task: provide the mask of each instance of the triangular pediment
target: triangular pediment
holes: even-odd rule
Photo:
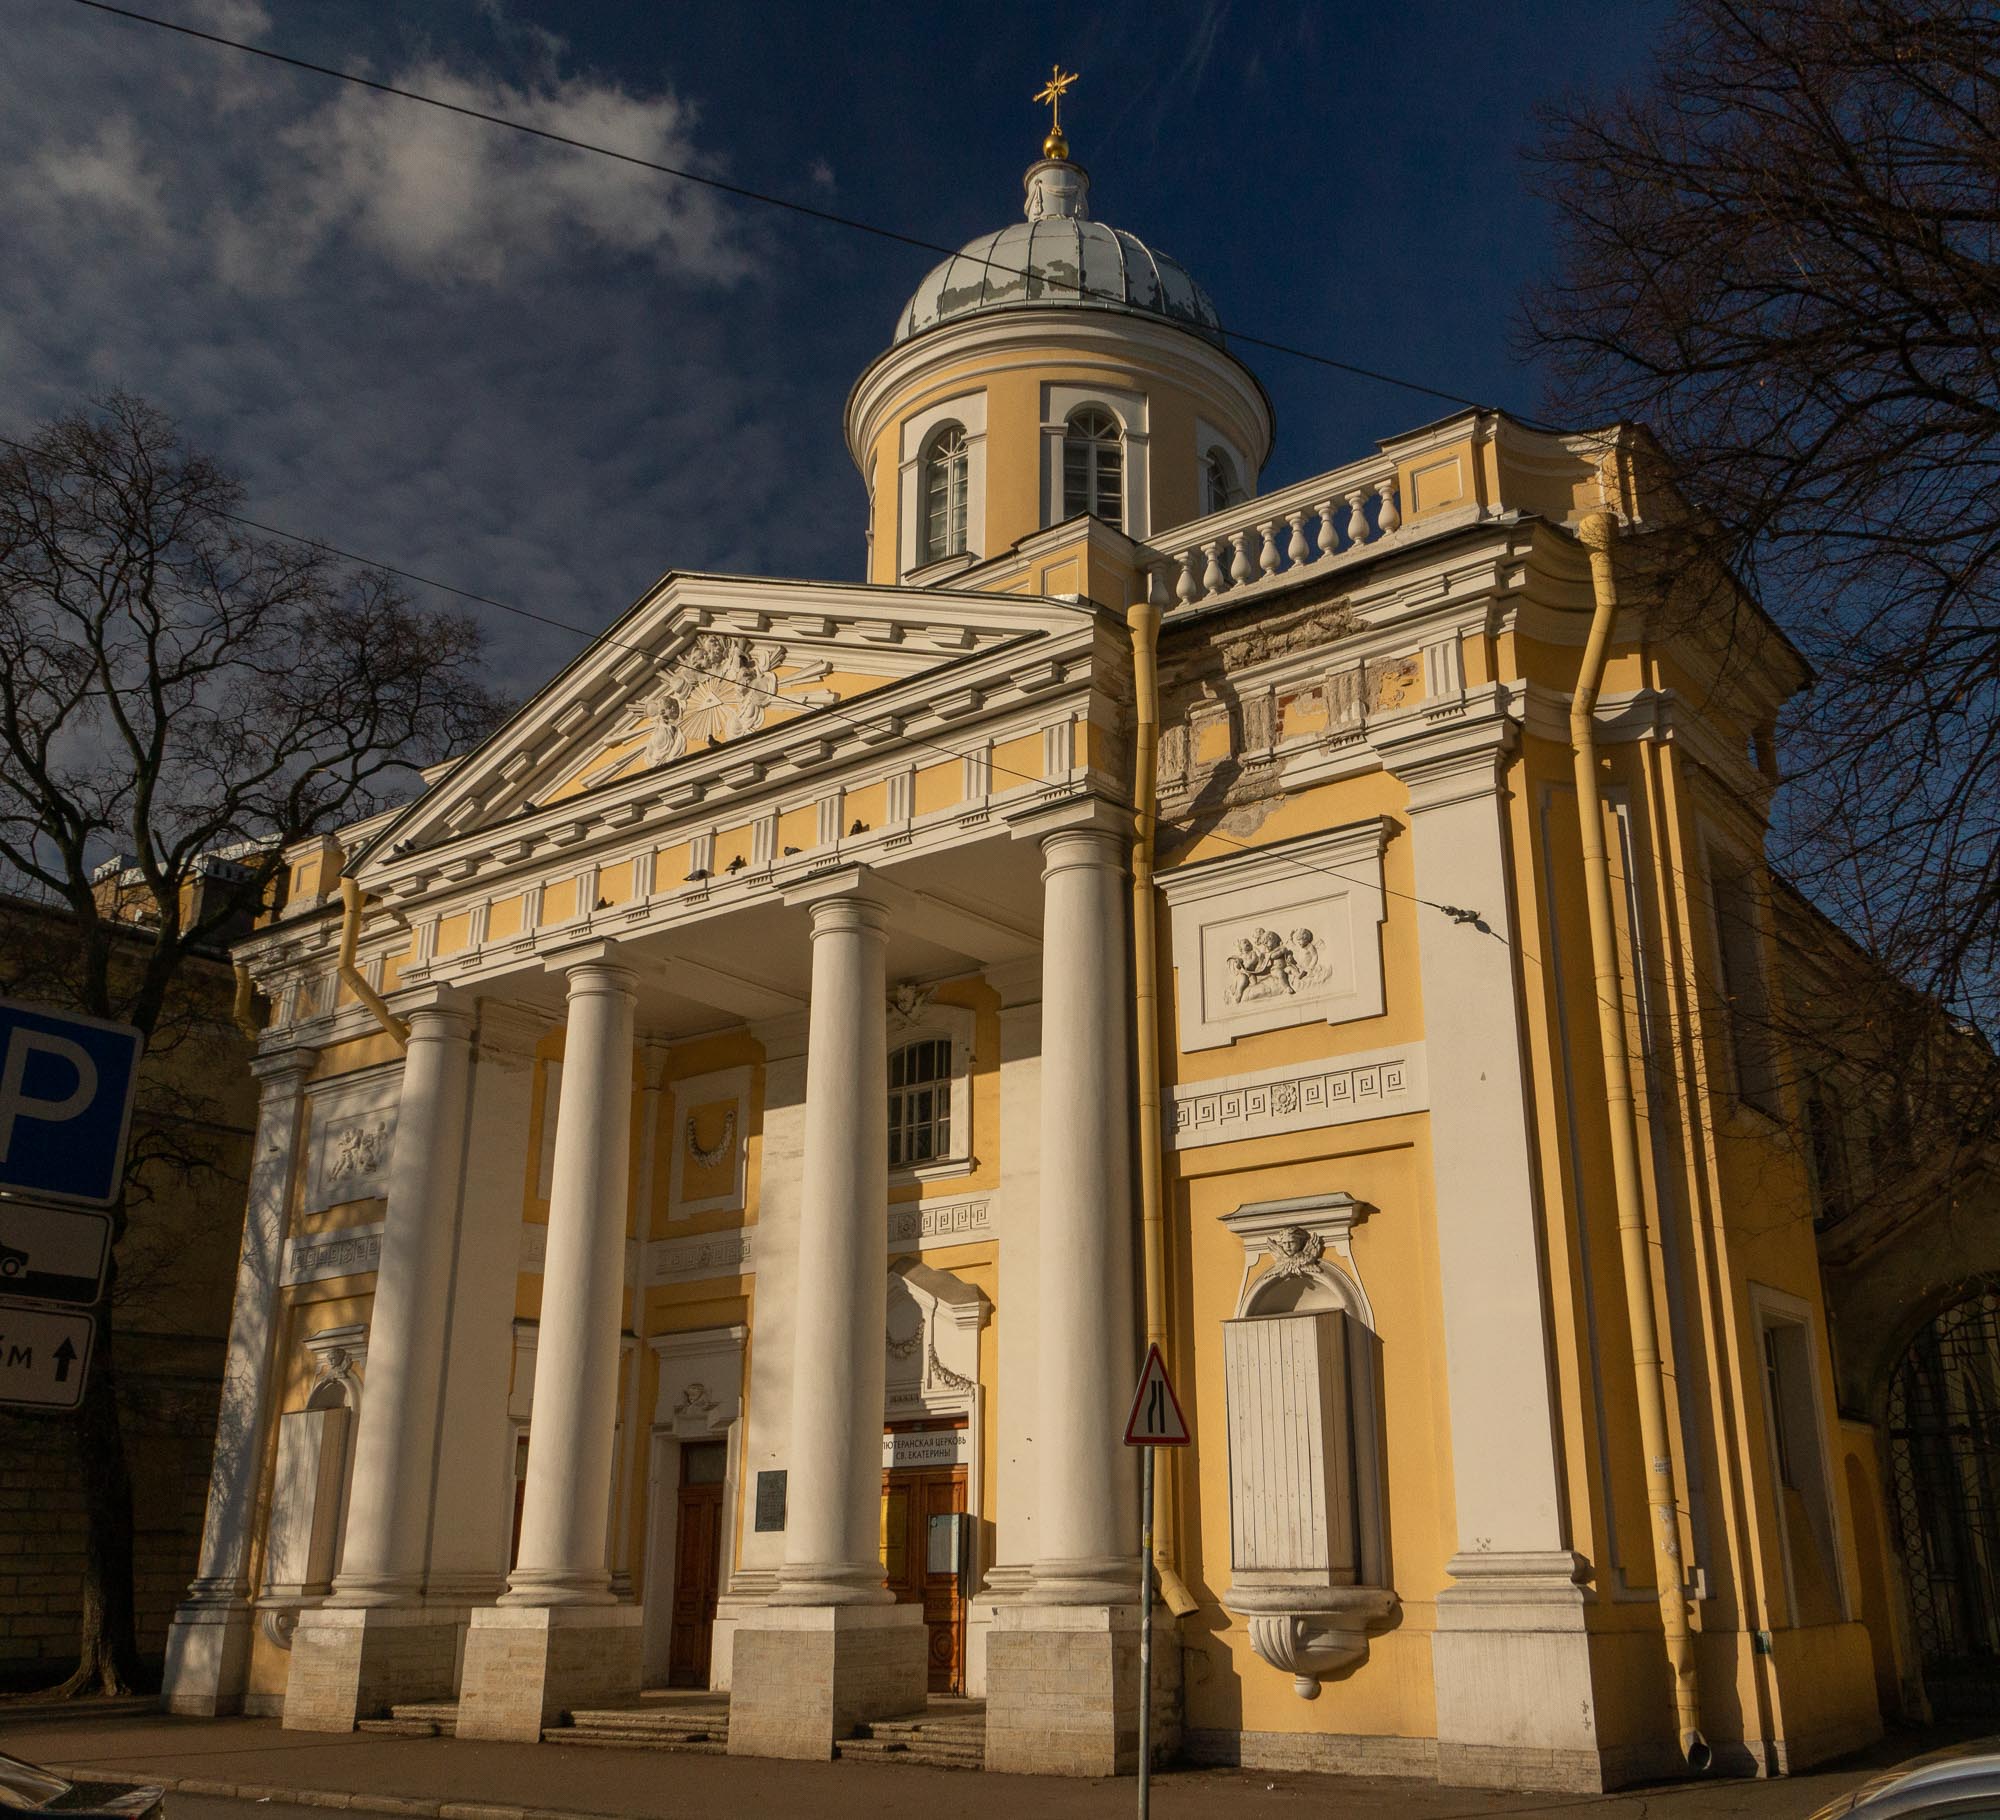
[[[514,822],[625,781],[704,760],[732,746],[956,665],[996,647],[1078,627],[1090,609],[1016,597],[674,575],[524,705],[484,744],[455,763],[386,830],[370,857],[425,849]]]

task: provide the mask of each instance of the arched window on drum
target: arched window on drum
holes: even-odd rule
[[[1063,442],[1063,516],[1067,518],[1089,513],[1121,529],[1124,525],[1124,450],[1122,430],[1117,418],[1100,406],[1086,406],[1073,413],[1067,422]]]
[[[964,427],[955,423],[941,426],[926,443],[922,466],[923,530],[920,561],[925,563],[964,553],[968,546],[969,448]]]

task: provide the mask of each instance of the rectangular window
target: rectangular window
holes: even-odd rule
[[[1738,1097],[1773,1117],[1779,1115],[1777,1046],[1766,982],[1755,882],[1751,871],[1713,849],[1709,856],[1712,899],[1717,931],[1722,993],[1726,1002]]]
[[[1811,1330],[1805,1321],[1766,1310],[1761,1313],[1767,1427],[1794,1624],[1801,1626],[1839,1622],[1842,1610],[1832,1505],[1811,1360]]]
[[[939,1159],[949,1152],[952,1055],[950,1038],[934,1038],[907,1044],[893,1052],[889,1062],[889,1166],[909,1167]]]

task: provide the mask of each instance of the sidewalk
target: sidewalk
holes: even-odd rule
[[[553,1816],[629,1816],[636,1820],[710,1820],[717,1814],[751,1813],[768,1820],[804,1813],[834,1820],[938,1820],[1031,1813],[1039,1820],[1125,1815],[1134,1810],[1134,1783],[987,1775],[855,1762],[810,1764],[566,1746],[285,1732],[271,1719],[185,1719],[126,1711],[49,1723],[45,1712],[14,1717],[0,1704],[0,1751],[94,1778],[146,1780],[189,1794],[441,1820],[549,1820]],[[1593,1820],[1797,1819],[1879,1769],[1937,1747],[1938,1739],[1905,1734],[1840,1767],[1782,1780],[1659,1785],[1609,1796],[1567,1796],[1442,1789],[1423,1781],[1337,1778],[1240,1770],[1174,1770],[1155,1777],[1153,1807],[1162,1820],[1327,1815],[1425,1820],[1577,1811]]]

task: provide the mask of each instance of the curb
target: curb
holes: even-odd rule
[[[510,1804],[292,1788],[272,1785],[227,1782],[208,1778],[158,1776],[142,1770],[114,1775],[102,1763],[87,1767],[45,1765],[49,1772],[75,1781],[125,1780],[135,1777],[168,1793],[397,1816],[404,1820],[624,1820],[619,1811],[555,1809]]]

